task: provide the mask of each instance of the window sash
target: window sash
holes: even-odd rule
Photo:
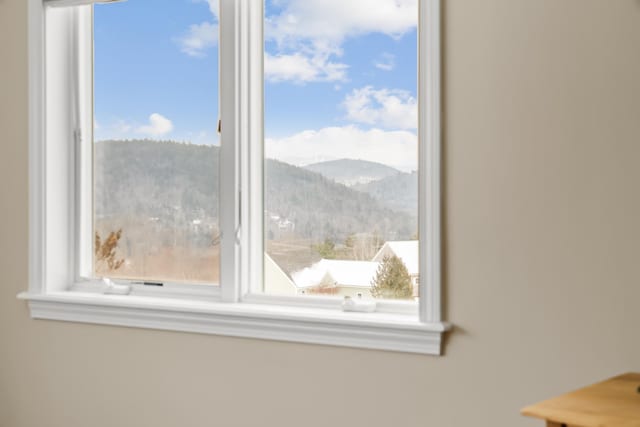
[[[279,297],[262,294],[264,276],[263,161],[264,140],[263,136],[264,50],[263,32],[264,14],[264,2],[248,0],[221,0],[221,5],[227,2],[234,3],[241,17],[235,20],[236,47],[240,50],[238,69],[226,76],[241,96],[236,98],[238,115],[234,118],[239,129],[246,129],[246,133],[236,140],[240,155],[239,191],[242,205],[248,207],[241,212],[242,224],[242,245],[240,268],[240,293],[245,300],[258,301],[268,301],[287,304],[304,304],[303,300],[313,298],[317,301],[332,301],[335,305],[339,299],[335,297],[313,297],[309,296]],[[440,0],[419,0],[418,33],[418,89],[419,211],[418,215],[420,262],[419,302],[381,301],[377,303],[379,307],[400,312],[417,308],[421,322],[439,322],[441,318],[441,236],[440,232],[441,180],[441,163],[440,58]]]

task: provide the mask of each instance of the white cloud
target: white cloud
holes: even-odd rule
[[[216,22],[218,22],[219,14],[219,0],[206,0],[209,5],[209,7],[210,11],[215,19]],[[198,0],[201,1],[203,0]]]
[[[271,54],[275,57],[286,56],[297,57],[298,62],[302,63],[299,57],[305,58],[307,63],[311,64],[320,58],[324,61],[318,65],[339,66],[333,73],[328,72],[321,66],[317,75],[309,70],[304,73],[280,73],[277,81],[290,80],[300,83],[306,81],[333,81],[346,79],[346,66],[330,59],[342,56],[342,44],[347,38],[373,33],[380,33],[396,38],[416,28],[418,19],[418,0],[377,0],[373,7],[370,0],[271,0],[280,8],[278,13],[267,17],[265,21],[265,33],[267,40],[274,41],[277,49]],[[392,62],[380,62],[381,67],[393,67]]]
[[[213,20],[190,25],[183,35],[175,38],[175,41],[179,44],[182,51],[188,55],[195,57],[202,57],[206,56],[206,51],[211,48],[215,47],[218,43],[219,35],[218,29],[219,15],[219,0],[193,0],[194,3],[208,3],[210,14],[212,14]]]
[[[307,82],[322,81],[344,81],[348,65],[329,61],[327,57],[318,55],[314,57],[309,57],[300,53],[271,55],[265,52],[264,62],[265,72],[265,78],[269,81],[273,82],[290,81],[300,84]]]
[[[379,129],[363,130],[355,126],[345,126],[343,127],[329,127],[318,130],[306,130],[288,137],[278,139],[267,138],[265,142],[265,153],[268,158],[272,158],[296,165],[304,165],[317,162],[347,158],[366,160],[377,162],[389,165],[405,171],[417,170],[417,138],[415,133],[403,130],[395,131],[386,131]]]
[[[296,43],[297,39],[320,40],[334,44],[338,44],[347,37],[376,32],[381,33],[394,37],[399,37],[416,27],[418,19],[418,0],[376,0],[375,5],[369,0],[282,0],[278,2],[282,9],[278,15],[268,17],[265,28],[268,36],[282,43],[292,41]]]
[[[384,53],[378,57],[380,58],[373,63],[375,67],[384,71],[390,71],[394,69],[396,64],[395,63],[395,56],[389,53]]]
[[[388,129],[408,129],[412,130],[417,128],[417,101],[409,92],[400,90],[384,89],[376,90],[369,86],[358,89],[354,89],[351,93],[347,95],[342,105],[345,109],[347,113],[347,119],[360,123],[378,126]]]
[[[115,122],[112,127],[113,131],[114,131],[119,134],[123,134],[128,132],[132,129],[132,125],[129,123],[125,121],[120,119]]]
[[[177,39],[182,51],[187,54],[194,57],[204,57],[207,49],[217,46],[218,40],[218,24],[210,22],[203,22],[203,23],[191,25],[185,34]]]
[[[162,136],[167,134],[173,130],[173,123],[167,118],[157,113],[154,113],[149,116],[149,124],[147,125],[138,127],[136,131],[139,133],[154,137]]]
[[[105,124],[102,120],[99,122],[94,118],[94,140],[120,139],[126,136],[134,127],[130,122],[115,117],[112,121]]]
[[[177,139],[181,139],[187,141],[192,144],[203,145],[214,145],[219,146],[219,138],[217,133],[205,130],[203,130],[196,132],[192,131],[186,132],[186,134],[178,136],[173,136]]]

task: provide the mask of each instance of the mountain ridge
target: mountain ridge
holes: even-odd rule
[[[319,173],[328,178],[347,186],[352,186],[360,184],[364,184],[391,176],[400,172],[399,170],[390,166],[381,163],[358,159],[353,159],[343,158],[334,160],[315,163],[303,166],[304,169]]]

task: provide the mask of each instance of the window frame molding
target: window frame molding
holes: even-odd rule
[[[222,140],[233,142],[221,144],[220,176],[230,185],[220,185],[220,203],[234,209],[220,209],[220,230],[234,230],[232,237],[227,231],[221,243],[221,286],[181,285],[157,289],[134,284],[131,296],[103,295],[93,283],[83,282],[75,275],[83,263],[78,257],[83,224],[73,224],[80,215],[79,198],[85,190],[79,184],[78,167],[73,167],[64,189],[48,183],[51,149],[47,144],[47,75],[45,4],[42,0],[28,0],[29,118],[29,289],[17,297],[27,300],[32,318],[71,321],[276,340],[441,355],[443,334],[452,327],[442,320],[440,256],[441,175],[440,92],[440,0],[420,0],[419,57],[419,187],[420,270],[421,274],[420,303],[380,301],[376,313],[346,313],[341,311],[338,299],[329,297],[283,297],[255,294],[263,275],[262,211],[262,176],[263,168],[262,147],[262,102],[263,85],[262,40],[262,5],[256,8],[254,0],[221,0],[219,16],[234,16],[220,21],[220,61],[229,65],[220,69],[220,80],[233,83],[220,86]],[[65,234],[57,259],[65,261],[66,274],[53,283],[50,263],[54,252],[50,211],[60,204],[65,204],[68,215]],[[67,164],[76,165],[83,154],[73,150]],[[85,4],[91,0],[58,1],[58,5]],[[80,137],[71,126],[64,130],[77,142]]]

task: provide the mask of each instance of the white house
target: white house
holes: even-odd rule
[[[298,289],[298,294],[311,293],[323,293],[344,296],[355,296],[359,295],[370,297],[371,283],[375,276],[379,262],[368,261],[334,260],[323,259],[318,262],[310,266],[292,274],[293,281]]]
[[[298,292],[298,288],[281,267],[265,252],[264,257],[264,279],[265,293],[276,295],[296,295]]]
[[[299,271],[292,273],[291,277],[298,294],[315,293],[345,296],[356,296],[360,294],[367,297],[371,296],[371,285],[380,264],[386,256],[396,256],[401,259],[408,271],[412,281],[414,298],[418,296],[419,271],[419,247],[418,240],[412,241],[394,241],[386,242],[375,255],[371,261],[337,260],[323,259],[314,264]]]

